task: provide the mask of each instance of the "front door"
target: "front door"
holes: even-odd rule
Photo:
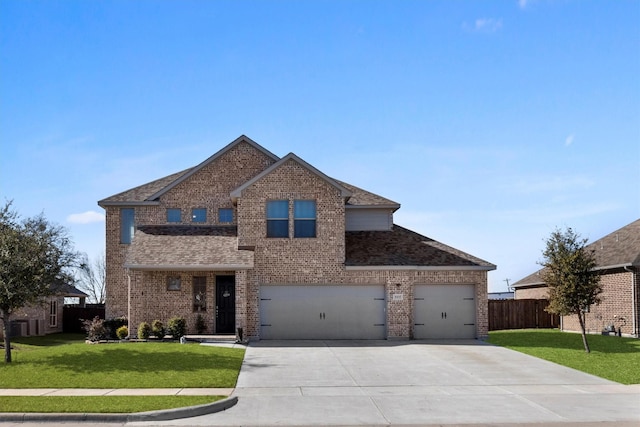
[[[235,333],[235,276],[216,276],[216,310],[215,314],[216,328],[215,327],[216,333],[223,334],[230,334]]]

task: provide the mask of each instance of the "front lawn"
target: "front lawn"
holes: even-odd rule
[[[57,334],[52,336],[20,338],[13,341],[13,364],[0,363],[0,388],[202,388],[217,387],[230,388],[235,386],[244,355],[244,350],[210,346],[161,342],[115,343],[90,345],[85,343],[82,335]]]
[[[231,388],[235,386],[244,355],[244,349],[239,349],[164,342],[116,343],[90,345],[85,343],[83,335],[55,334],[42,337],[17,338],[12,341],[13,364],[0,363],[0,388],[213,388]],[[0,412],[44,412],[127,413],[190,406],[213,402],[224,396],[40,396],[35,397],[7,396],[0,398]]]
[[[640,384],[640,339],[595,335],[587,335],[591,353],[584,352],[581,334],[563,332],[551,329],[530,329],[526,330],[490,331],[488,342],[556,363],[623,384]]]

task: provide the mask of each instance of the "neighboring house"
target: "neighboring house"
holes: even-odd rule
[[[608,326],[613,325],[617,328],[622,328],[622,333],[638,337],[640,321],[640,223],[639,219],[588,245],[587,248],[594,250],[603,290],[600,304],[591,306],[586,317],[586,330],[591,333],[599,333]],[[516,299],[541,298],[548,298],[548,288],[540,277],[541,269],[513,284]],[[579,331],[580,327],[576,316],[562,316],[561,329],[572,331]]]
[[[63,320],[64,298],[78,298],[82,305],[88,296],[87,294],[70,285],[59,285],[55,295],[44,298],[41,304],[37,304],[24,307],[15,311],[11,318],[11,335],[16,336],[27,336],[42,335],[54,333],[63,332]],[[0,328],[0,336],[2,336],[2,331]]]
[[[474,338],[487,336],[487,272],[496,268],[492,264],[394,224],[393,215],[400,204],[329,177],[292,153],[280,158],[243,135],[197,166],[98,201],[106,212],[106,318],[128,316],[132,327],[158,319],[165,322],[172,316],[186,317],[188,333],[194,333],[197,316],[203,316],[209,334],[235,334],[251,339],[325,339]]]
[[[492,292],[488,293],[488,299],[491,300],[510,300],[514,299],[514,292],[507,291],[505,292]]]

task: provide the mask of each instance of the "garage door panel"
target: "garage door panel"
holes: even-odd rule
[[[302,286],[264,285],[261,288],[260,314],[262,339],[382,339],[386,338],[384,286],[324,286],[318,285]]]
[[[471,339],[476,337],[475,285],[417,285],[414,290],[414,339]]]

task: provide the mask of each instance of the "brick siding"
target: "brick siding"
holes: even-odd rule
[[[345,268],[345,214],[344,199],[336,188],[292,159],[244,190],[234,209],[234,222],[238,225],[239,245],[255,247],[253,269],[244,271],[208,272],[149,272],[131,271],[131,326],[136,329],[140,322],[158,319],[164,322],[177,314],[186,318],[188,333],[194,333],[197,314],[192,311],[193,290],[191,277],[207,276],[207,311],[203,313],[210,334],[214,329],[215,305],[215,276],[235,274],[236,286],[236,327],[243,328],[245,337],[259,338],[260,327],[259,308],[259,292],[261,284],[307,284],[384,285],[387,297],[387,333],[389,338],[410,338],[413,333],[413,287],[417,284],[474,284],[476,293],[477,336],[486,338],[488,327],[487,289],[487,272],[481,271],[349,270]],[[166,224],[166,208],[181,208],[182,224],[190,224],[191,208],[207,208],[207,225],[217,225],[217,208],[233,208],[229,193],[271,165],[275,161],[247,143],[240,143],[160,197],[158,206],[135,206],[135,225]],[[128,307],[127,274],[123,266],[128,245],[120,244],[120,207],[107,206],[106,211],[106,251],[107,273],[106,318],[126,316]],[[266,201],[273,199],[295,200],[300,199],[315,200],[317,205],[317,238],[266,238]],[[183,281],[180,291],[167,291],[166,278],[170,275],[179,275]],[[403,301],[394,301],[391,295],[398,292],[404,293]],[[293,219],[289,220],[290,236],[293,236]],[[289,204],[292,219],[293,202]]]

